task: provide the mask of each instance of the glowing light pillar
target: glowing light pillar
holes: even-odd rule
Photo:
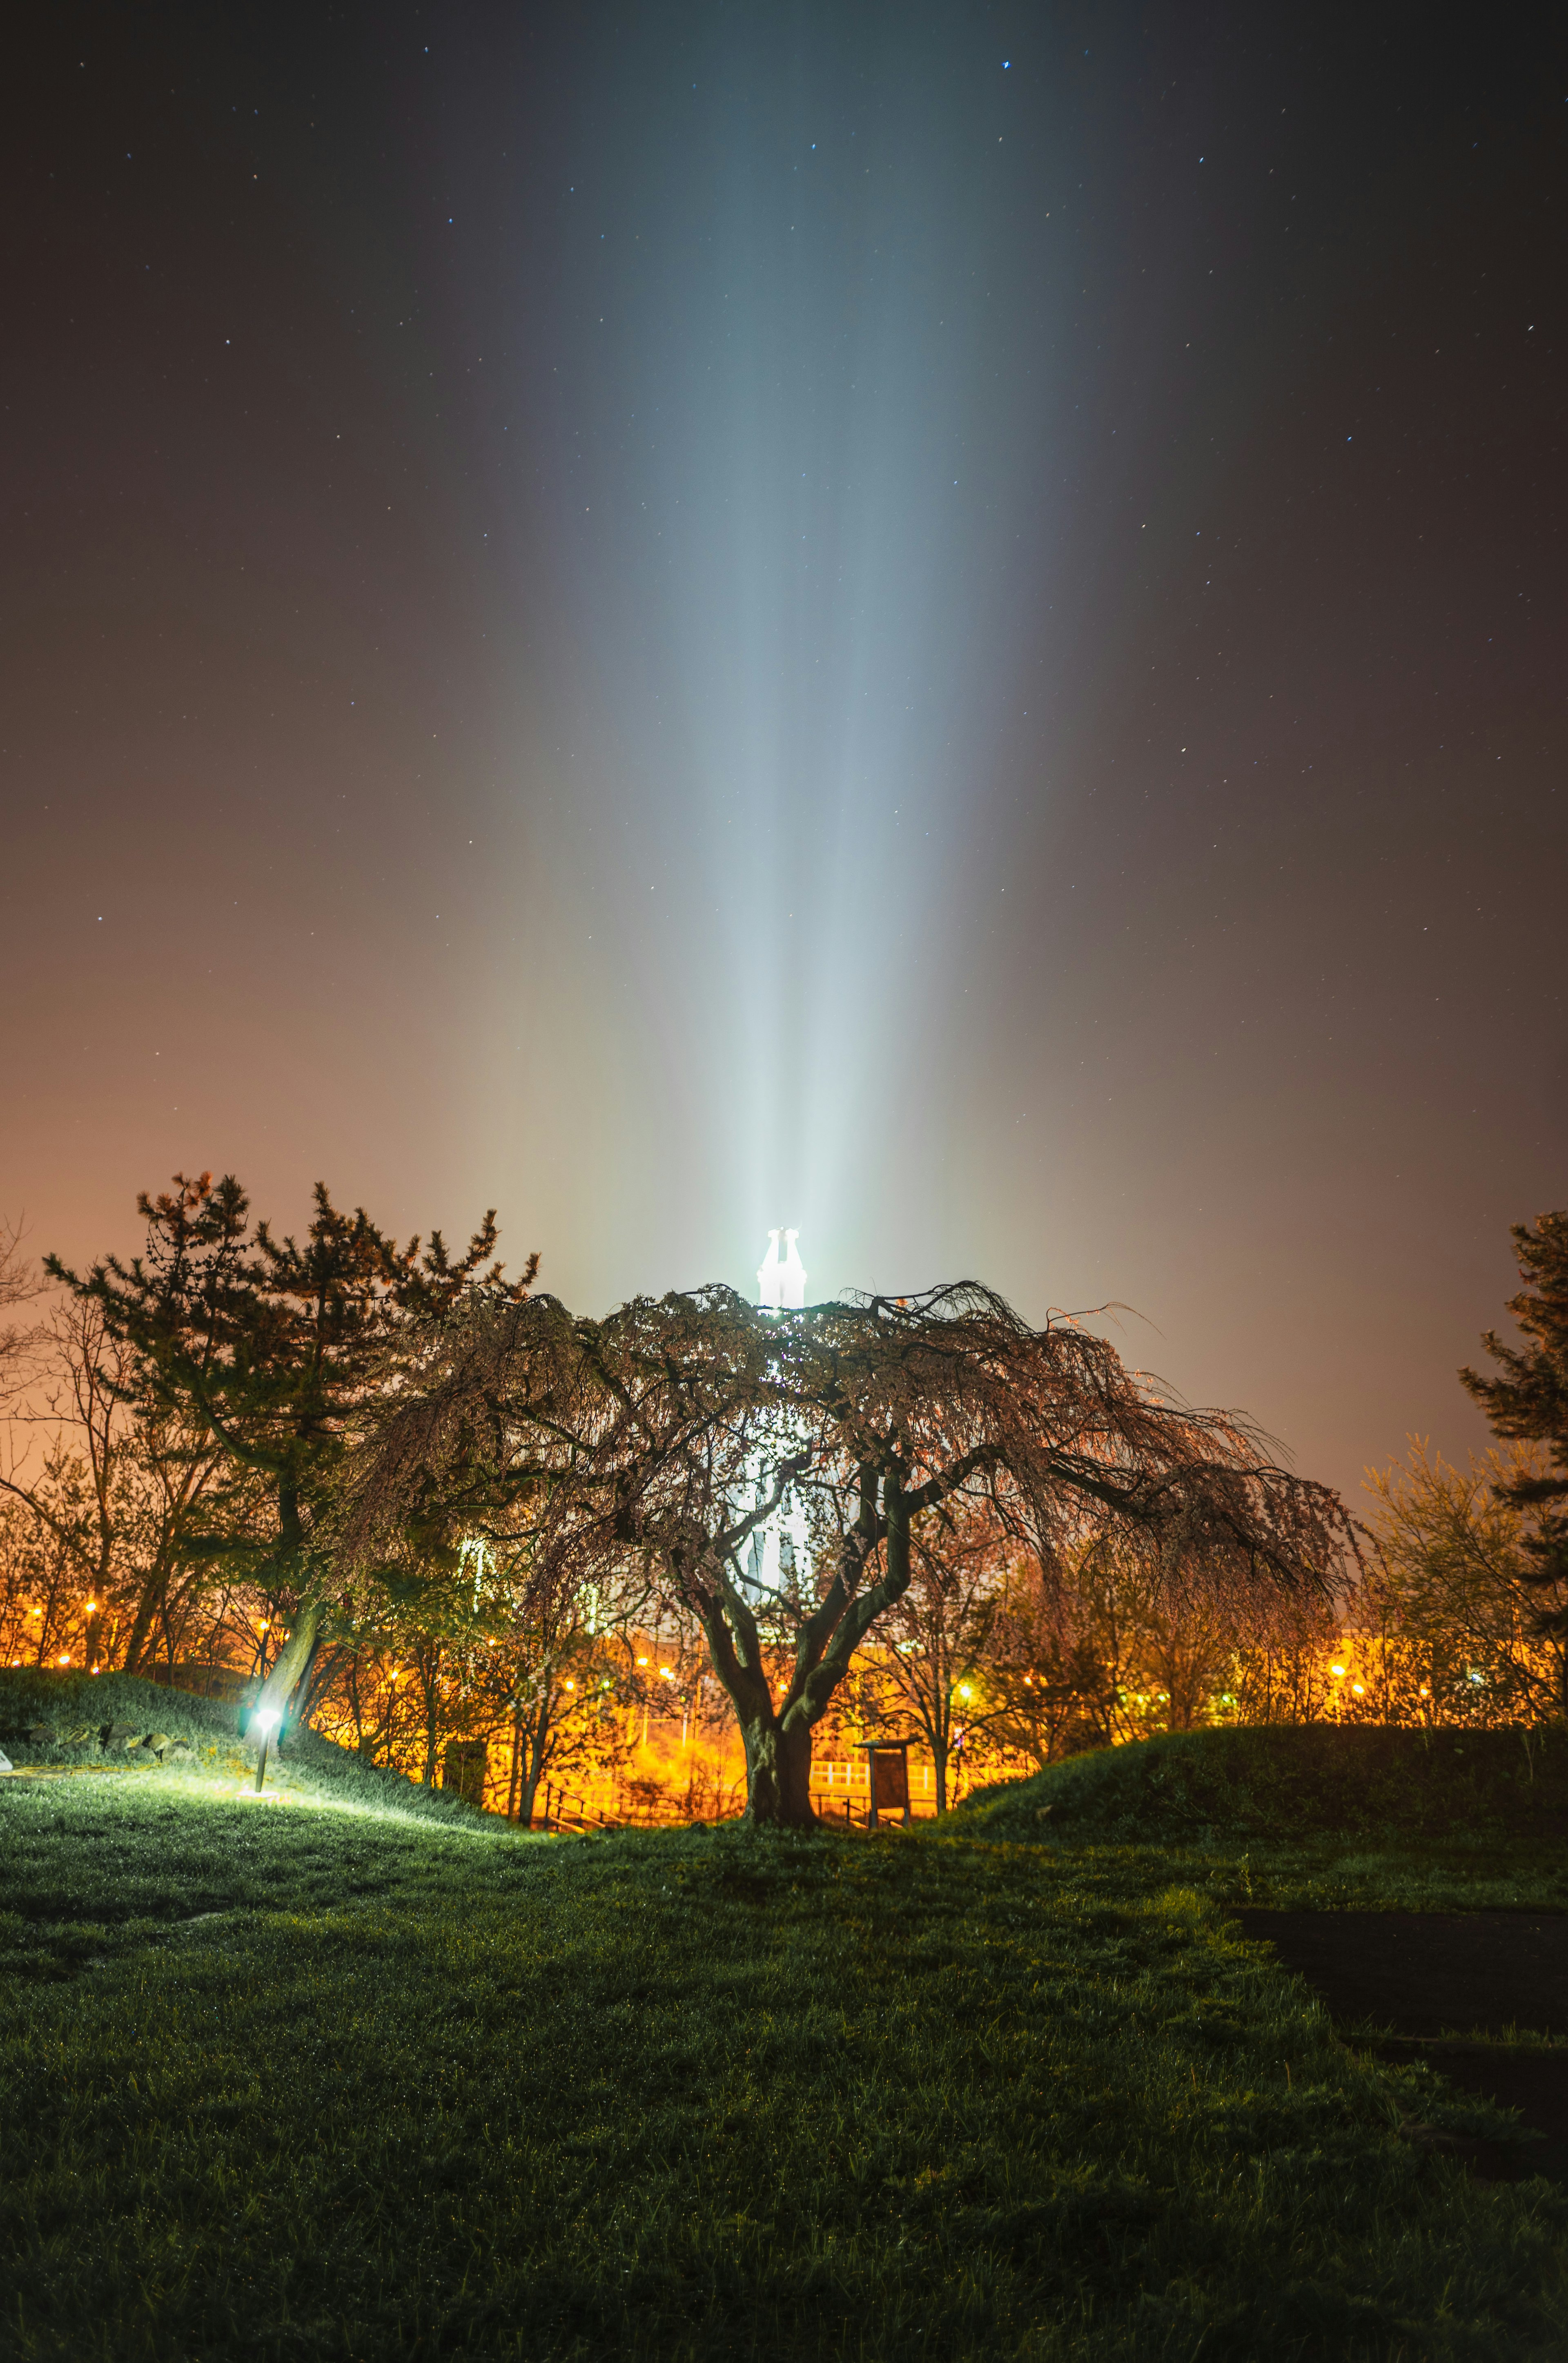
[[[803,1309],[807,1273],[798,1250],[798,1230],[774,1228],[768,1232],[768,1247],[757,1273],[758,1303],[762,1309],[771,1312]],[[781,1236],[785,1243],[785,1253],[780,1257],[779,1243]]]

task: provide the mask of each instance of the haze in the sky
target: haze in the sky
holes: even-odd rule
[[[977,1275],[1029,1313],[1122,1303],[1122,1348],[1196,1399],[1246,1407],[1312,1472],[1348,1488],[1416,1429],[1461,1452],[1482,1433],[1452,1375],[1511,1287],[1507,1224],[1567,1201],[1562,1050],[1564,49],[1527,15],[1499,41],[1426,10],[670,6],[84,9],[39,20],[33,74],[11,87],[1,562],[6,1045],[0,1205],[72,1259],[136,1242],[135,1193],[180,1170],[234,1170],[279,1224],[302,1223],[315,1178],[393,1227],[462,1233],[494,1203],[512,1254],[575,1307],[721,1277],[750,1290],[769,1228],[796,1227],[812,1296]]]

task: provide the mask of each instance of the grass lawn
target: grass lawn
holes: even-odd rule
[[[1340,2046],[1308,1992],[1239,1936],[1225,1903],[1271,1874],[1253,1846],[1000,1843],[984,1817],[909,1836],[753,1839],[738,1830],[530,1840],[473,1815],[389,1814],[348,1787],[336,1805],[300,1789],[256,1804],[225,1765],[0,1781],[0,1956],[3,1965],[0,2348],[9,2362],[218,2363],[218,2358],[628,2357],[1551,2357],[1568,2351],[1568,2191],[1541,2180],[1486,2186],[1408,2133],[1412,2117],[1508,2138],[1510,2120]],[[1451,1902],[1464,1866],[1427,1869]]]
[[[1284,1909],[1568,1910],[1568,1732],[1425,1731],[1320,1725],[1185,1733],[1070,1758],[1040,1775],[977,1794],[957,1817],[965,1828],[994,1841],[1044,1847],[1054,1855],[1126,1856],[1152,1876],[1155,1862],[1228,1902]]]
[[[245,1796],[246,1758],[222,1709],[162,1694],[150,1719],[193,1739],[188,1759],[0,1779],[1,2352],[8,2363],[220,2363],[220,2358],[1238,2358],[1558,2356],[1568,2350],[1568,2190],[1540,2178],[1489,2185],[1430,2146],[1433,2125],[1488,2136],[1529,2168],[1517,2124],[1413,2065],[1386,2065],[1339,2044],[1309,1992],[1236,1933],[1234,1903],[1561,1903],[1561,1847],[1499,1753],[1487,1791],[1503,1817],[1480,1848],[1424,1810],[1381,1851],[1342,1814],[1264,1805],[1276,1836],[1256,1835],[1256,1762],[1232,1758],[1227,1782],[1182,1751],[1068,1767],[912,1836],[752,1838],[740,1830],[534,1839],[359,1769],[303,1734],[271,1803]],[[75,1741],[51,1751],[61,1765],[115,1759]],[[116,1689],[115,1715],[149,1702]]]

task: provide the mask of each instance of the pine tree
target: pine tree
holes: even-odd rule
[[[1507,1304],[1528,1342],[1522,1348],[1506,1345],[1490,1330],[1482,1338],[1487,1352],[1501,1367],[1501,1376],[1485,1377],[1466,1367],[1459,1374],[1463,1384],[1485,1412],[1494,1432],[1502,1438],[1543,1445],[1551,1473],[1520,1476],[1496,1488],[1499,1499],[1533,1514],[1535,1529],[1526,1545],[1529,1563],[1525,1577],[1541,1594],[1536,1623],[1542,1633],[1568,1634],[1568,1209],[1540,1215],[1533,1230],[1527,1223],[1510,1226],[1523,1287]]]
[[[472,1286],[509,1298],[525,1292],[538,1259],[514,1288],[491,1259],[498,1235],[492,1209],[455,1263],[438,1231],[401,1248],[360,1210],[340,1212],[319,1182],[304,1238],[277,1237],[264,1220],[251,1227],[249,1204],[237,1179],[175,1176],[173,1191],[138,1198],[148,1229],[145,1251],[127,1263],[111,1255],[82,1279],[50,1258],[50,1273],[101,1309],[109,1334],[131,1349],[136,1395],[148,1414],[175,1414],[190,1432],[218,1443],[236,1472],[263,1483],[271,1511],[260,1532],[249,1517],[188,1540],[190,1550],[293,1600],[290,1638],[268,1681],[264,1698],[282,1712],[307,1677],[319,1640],[330,1566],[322,1517],[351,1418],[376,1382],[379,1353],[393,1323],[414,1312],[436,1316]]]

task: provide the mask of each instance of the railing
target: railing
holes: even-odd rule
[[[591,1828],[607,1829],[622,1826],[622,1823],[590,1807],[586,1799],[580,1792],[571,1792],[547,1782],[545,1789],[543,1815],[534,1825],[548,1832],[569,1828],[586,1830]]]
[[[843,1817],[846,1826],[865,1825],[869,1809],[868,1765],[864,1758],[844,1759],[825,1759],[812,1764],[810,1794],[820,1817],[832,1822]],[[911,1763],[908,1769],[911,1818],[934,1817],[936,1810],[934,1767]],[[889,1810],[901,1814],[901,1807]]]
[[[591,1803],[583,1792],[570,1791],[563,1784],[545,1783],[541,1808],[536,1806],[534,1825],[545,1831],[613,1829],[630,1827],[688,1826],[694,1817],[679,1807],[626,1803],[609,1813]],[[810,1788],[811,1800],[821,1819],[851,1827],[867,1825],[869,1809],[868,1769],[865,1761],[829,1759],[812,1766]],[[936,1813],[933,1767],[914,1765],[910,1768],[911,1810],[914,1819],[931,1817]],[[902,1810],[882,1808],[883,1816]]]
[[[865,1758],[856,1758],[813,1761],[811,1783],[813,1793],[821,1785],[834,1794],[845,1790],[866,1792],[869,1771]],[[933,1802],[935,1793],[934,1769],[931,1764],[911,1763],[909,1773],[911,1800],[923,1797]]]

